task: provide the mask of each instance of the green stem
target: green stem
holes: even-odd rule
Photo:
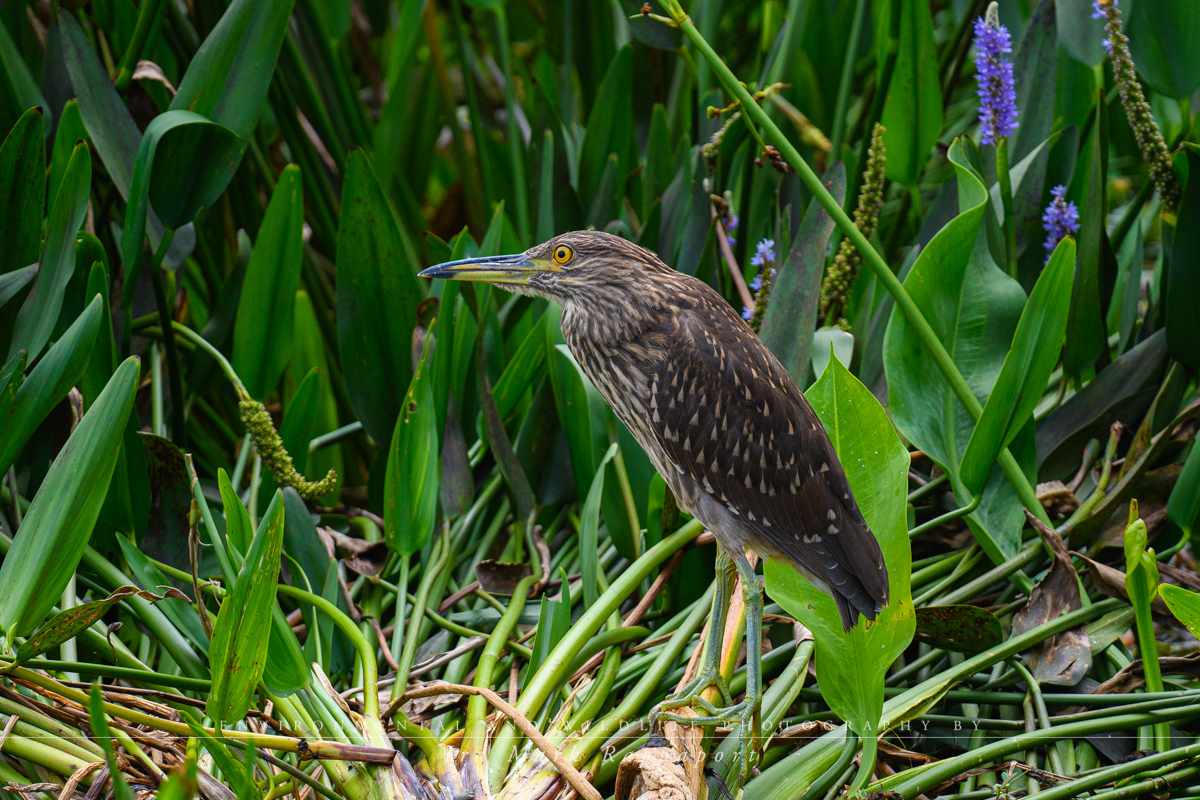
[[[114,88],[123,93],[131,83],[133,72],[145,49],[151,33],[162,29],[162,16],[167,4],[167,0],[142,0],[133,34],[121,60],[118,73],[114,80]]]
[[[166,351],[171,395],[171,440],[182,449],[186,447],[184,409],[185,397],[183,389],[182,372],[175,340],[173,319],[163,283],[162,264],[174,235],[174,230],[169,227],[164,227],[162,239],[153,256],[150,272],[150,277],[159,317],[164,333],[164,342]]]
[[[445,567],[449,558],[450,542],[447,534],[443,534],[430,553],[432,564],[422,575],[418,590],[404,638],[404,645],[396,675],[396,685],[403,689],[407,684],[409,674],[420,638],[419,633],[432,586]],[[397,617],[396,624],[400,625],[401,619]]]
[[[678,0],[666,0],[668,8],[681,29],[711,65],[727,90],[741,101],[742,107],[748,117],[765,131],[809,190],[863,257],[868,266],[875,272],[877,280],[885,287],[929,351],[948,384],[973,421],[977,421],[982,413],[982,406],[958,369],[950,355],[886,261],[862,234],[788,139],[757,103],[725,63],[702,36],[680,6]],[[1037,498],[1036,492],[1009,450],[1004,448],[997,459],[1006,477],[1015,489],[1021,503],[1045,523],[1050,524],[1049,517]]]
[[[861,737],[863,745],[860,766],[848,790],[848,795],[853,796],[869,782],[873,775],[875,769],[878,752],[878,740],[876,736]]]

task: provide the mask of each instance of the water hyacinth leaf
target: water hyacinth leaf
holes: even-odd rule
[[[188,597],[178,590],[167,586],[164,593],[160,595],[132,586],[125,586],[119,588],[103,599],[86,602],[59,612],[51,617],[17,648],[16,661],[23,662],[35,657],[73,638],[103,616],[109,609],[120,601],[135,595],[151,602],[158,602],[169,598],[188,602]]]
[[[862,514],[881,546],[889,578],[889,601],[875,622],[867,626],[861,618],[850,632],[845,632],[833,597],[813,585],[789,565],[768,560],[765,566],[767,594],[814,633],[817,668],[822,676],[822,695],[836,714],[860,735],[874,738],[878,733],[883,701],[883,678],[890,666],[911,641],[917,623],[910,593],[911,550],[907,533],[906,504],[908,456],[881,405],[867,389],[834,359],[821,378],[807,391],[807,397],[820,418],[843,465]]]
[[[982,405],[999,374],[1025,301],[1021,287],[997,267],[986,251],[980,231],[984,211],[988,208],[987,193],[979,176],[970,166],[958,141],[949,150],[958,179],[960,214],[943,227],[921,252],[905,280],[905,288],[944,345]],[[885,336],[884,360],[892,418],[902,433],[950,474],[960,503],[967,504],[972,499],[963,493],[958,472],[974,423],[938,370],[904,314],[892,313]],[[988,556],[998,563],[1015,555],[1020,542],[1019,528],[1008,523],[1022,512],[998,467],[994,468],[984,491],[996,497],[995,504],[986,499],[968,521]],[[983,524],[994,514],[1001,515],[1004,524]]]
[[[344,185],[337,248],[337,303],[338,345],[348,393],[358,415],[369,435],[378,443],[390,441],[412,373],[410,340],[416,319],[416,305],[424,295],[388,201],[364,152],[356,149],[350,153]]]
[[[427,338],[423,353],[407,392],[390,441],[385,482],[384,517],[387,543],[392,550],[403,555],[411,555],[421,550],[432,536],[435,521],[440,479],[440,465],[437,429],[437,416],[434,403],[429,354],[431,339]]]
[[[59,598],[78,565],[100,511],[116,463],[127,419],[131,411],[140,373],[138,359],[133,356],[122,363],[98,399],[86,413],[51,466],[31,504],[0,570],[0,629],[7,631],[15,626],[16,635],[26,636],[43,620]],[[21,389],[27,388],[33,379],[32,375]]]
[[[812,343],[811,339],[795,332],[815,329],[818,310],[819,293],[828,241],[834,227],[833,220],[819,204],[810,204],[797,232],[794,243],[772,283],[770,300],[762,322],[760,337],[778,358],[798,385],[806,384]],[[846,179],[844,166],[837,161],[824,173],[823,182],[839,205],[844,202]]]
[[[1195,310],[1200,307],[1200,149],[1190,144],[1183,148],[1186,159],[1188,177],[1179,209],[1164,291],[1167,345],[1172,356],[1193,369],[1200,368],[1200,320]]]
[[[1010,349],[969,440],[961,462],[962,482],[973,495],[980,491],[1001,449],[1008,446],[1031,418],[1058,359],[1066,327],[1071,285],[1075,263],[1074,241],[1068,237],[1060,242],[1038,280],[1021,315]]]
[[[20,385],[5,417],[0,417],[0,474],[6,471],[38,426],[79,380],[88,362],[102,317],[103,300],[97,297],[47,352]]]
[[[230,129],[244,142],[248,141],[261,114],[295,0],[235,0],[227,8],[192,60],[171,104],[171,110],[186,110],[198,113]]]
[[[46,185],[44,175],[46,159],[43,113],[38,109],[30,109],[20,117],[7,133],[0,148],[0,200],[6,212],[0,216],[0,241],[7,243],[0,250],[0,275],[5,275],[17,269],[26,267],[38,261],[41,228],[45,204]]]
[[[138,147],[130,183],[129,198],[121,240],[122,257],[127,269],[137,271],[141,255],[142,243],[148,224],[148,211],[152,205],[161,223],[175,230],[187,224],[202,210],[213,203],[224,190],[235,170],[240,156],[241,140],[233,131],[191,111],[169,111],[155,117],[147,127]],[[123,296],[130,298],[132,289],[128,288]]]
[[[303,251],[303,189],[299,167],[290,165],[283,170],[267,208],[246,270],[233,333],[233,367],[253,398],[264,401],[274,391],[290,360],[294,328],[295,296],[299,283]]]
[[[214,720],[226,723],[240,721],[248,711],[254,689],[263,676],[269,638],[262,635],[275,606],[276,579],[280,566],[285,516],[282,495],[277,493],[266,511],[232,589],[223,601],[215,623],[209,652],[212,671],[212,684],[205,711]]]
[[[38,357],[53,333],[67,286],[75,270],[75,238],[87,212],[91,181],[91,159],[87,145],[81,142],[75,146],[60,191],[61,197],[55,199],[47,225],[47,234],[37,278],[22,306],[14,327],[8,357],[23,349],[28,351],[31,360]]]
[[[1125,32],[1128,37],[1130,52],[1140,77],[1156,91],[1170,97],[1182,100],[1190,97],[1200,85],[1200,42],[1194,34],[1200,27],[1200,5],[1186,0],[1157,0],[1153,2],[1131,3],[1128,8],[1121,6],[1126,17]]]
[[[881,119],[886,130],[884,141],[887,152],[887,174],[890,179],[907,186],[914,186],[919,179],[922,169],[942,131],[942,101],[933,24],[928,3],[877,3],[875,8],[881,12],[876,21],[879,30],[899,29],[898,49]],[[891,45],[888,35],[877,36],[881,48]],[[898,24],[889,17],[897,12],[901,15]],[[887,55],[881,52],[880,65]]]
[[[171,596],[159,601],[158,606],[177,628],[187,637],[190,642],[202,652],[207,652],[209,642],[198,613],[186,598],[181,599]],[[117,536],[116,539],[121,549],[121,553],[138,583],[147,591],[160,590],[171,585],[169,580],[153,562],[126,536]]]

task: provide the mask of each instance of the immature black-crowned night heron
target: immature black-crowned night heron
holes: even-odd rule
[[[745,555],[745,549],[793,566],[833,596],[847,632],[862,616],[872,621],[888,599],[888,578],[881,550],[857,507],[846,476],[819,419],[785,369],[729,304],[705,283],[669,268],[652,253],[606,232],[583,231],[563,234],[522,254],[468,259],[439,265],[420,273],[426,277],[487,282],[516,293],[540,296],[561,303],[563,336],[580,366],[648,454],[683,509],[702,521],[719,542],[718,575],[724,579],[731,559],[742,580],[747,610],[748,680],[745,701],[734,706],[719,672],[720,643],[729,590],[725,579],[718,580],[705,655],[697,679],[663,706],[668,709],[696,702],[712,716],[688,721],[712,724],[739,717],[748,732],[760,699],[761,585]],[[699,697],[708,686],[717,686],[727,707],[720,710]]]

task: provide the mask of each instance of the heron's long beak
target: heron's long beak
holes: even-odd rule
[[[532,276],[538,272],[549,271],[549,266],[529,259],[523,254],[470,258],[440,264],[426,269],[418,274],[423,277],[448,279],[499,284],[527,284]]]

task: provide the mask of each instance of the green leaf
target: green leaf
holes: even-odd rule
[[[814,632],[817,669],[821,677],[822,695],[833,711],[861,736],[874,738],[878,734],[883,702],[883,681],[888,669],[912,639],[917,622],[910,592],[911,551],[907,531],[906,497],[909,459],[885,412],[873,395],[834,358],[821,378],[809,389],[807,396],[826,429],[866,521],[881,546],[889,577],[889,601],[873,624],[861,620],[848,633],[844,631],[835,601],[789,566],[768,560],[765,566],[766,588],[771,597]]]
[[[122,363],[94,405],[86,413],[51,466],[28,511],[0,570],[0,631],[15,627],[16,635],[27,635],[47,614],[59,598],[78,565],[100,511],[116,462],[138,383],[140,365],[135,357]],[[22,386],[27,389],[37,373]]]
[[[1200,636],[1200,594],[1188,590],[1180,586],[1165,584],[1159,587],[1159,593],[1172,613],[1193,635]]]
[[[900,12],[898,49],[881,120],[886,129],[883,140],[887,151],[887,174],[892,180],[911,187],[917,184],[924,165],[942,132],[942,102],[932,18],[928,4],[916,2],[877,2],[873,6],[878,13],[877,24],[884,31],[894,24],[889,17],[898,8]],[[881,38],[880,48],[891,42],[886,36]]]
[[[969,605],[919,607],[916,611],[916,638],[922,642],[946,650],[968,653],[979,653],[1000,645],[1005,638],[999,618],[985,609]]]
[[[1200,5],[1190,0],[1153,0],[1153,2],[1137,2],[1121,8],[1125,15],[1125,32],[1128,37],[1130,52],[1139,74],[1154,90],[1169,97],[1183,100],[1190,97],[1200,85],[1200,39],[1195,35],[1200,28]]]
[[[202,652],[207,652],[209,643],[198,612],[185,598],[181,599],[172,596],[164,599],[159,603],[159,607],[175,626]],[[171,582],[161,571],[137,546],[133,541],[125,536],[118,535],[116,539],[120,547],[121,552],[133,575],[144,590],[160,589],[171,586]]]
[[[391,209],[365,154],[359,149],[350,153],[343,190],[342,209],[337,246],[337,303],[338,345],[347,389],[354,408],[370,436],[379,444],[390,440],[412,372],[412,333],[416,319],[416,304],[424,295]]]
[[[1167,506],[1167,514],[1170,520],[1186,532],[1194,532],[1196,523],[1200,517],[1200,448],[1194,441],[1175,485],[1172,489]]]
[[[239,722],[247,713],[255,687],[263,677],[269,638],[262,635],[275,606],[276,580],[280,567],[285,515],[282,495],[277,492],[265,514],[231,591],[223,601],[215,623],[209,652],[212,671],[212,685],[205,712],[214,720],[224,723]]]
[[[109,609],[120,601],[136,595],[147,601],[155,602],[170,598],[186,602],[188,598],[183,593],[167,585],[164,595],[157,595],[133,586],[122,586],[103,599],[83,603],[57,613],[44,623],[17,648],[16,657],[17,662],[27,661],[75,637],[102,617]]]
[[[579,154],[579,196],[589,205],[606,199],[599,197],[605,169],[612,170],[611,183],[607,196],[623,189],[626,175],[634,165],[627,162],[632,133],[632,105],[631,101],[633,52],[632,45],[627,44],[618,50],[609,64],[588,117],[588,122]],[[609,166],[609,154],[616,154],[616,166]],[[600,224],[607,223],[611,217],[607,217]]]
[[[19,268],[7,273],[0,274],[0,308],[24,289],[34,278],[38,274],[39,264],[35,263]]]
[[[580,511],[579,545],[582,579],[584,608],[590,608],[598,597],[599,547],[598,536],[601,500],[604,494],[605,470],[618,451],[618,446],[615,442],[608,449],[601,460],[590,487],[584,504]]]
[[[1102,63],[1107,55],[1102,43],[1106,37],[1103,20],[1092,18],[1093,9],[1092,0],[1056,0],[1058,16],[1058,41],[1071,57],[1089,67],[1093,67]]]
[[[1119,333],[1116,353],[1123,354],[1136,344],[1135,337],[1138,321],[1142,271],[1144,259],[1144,237],[1141,219],[1135,221],[1122,243],[1118,257],[1118,274],[1107,318],[1108,334]]]
[[[200,114],[230,129],[247,144],[261,113],[295,0],[260,0],[256,2],[232,2],[191,61],[170,107],[172,111],[186,110]]]
[[[1054,115],[1058,50],[1057,9],[1055,0],[1039,0],[1031,15],[1012,56],[1016,102],[1020,123],[1010,141],[1010,161],[1015,164],[1023,159],[1050,136]]]
[[[818,303],[828,241],[834,227],[833,221],[819,204],[811,203],[794,237],[795,242],[772,283],[770,299],[760,330],[760,337],[778,358],[798,385],[806,385],[813,338],[796,333],[815,329],[817,325]],[[843,201],[846,189],[845,169],[838,161],[825,172],[823,183],[840,205]]]
[[[65,291],[75,269],[75,236],[87,212],[91,180],[90,154],[86,143],[79,143],[74,150],[60,190],[60,197],[55,199],[47,225],[47,234],[37,278],[18,315],[8,357],[23,349],[28,351],[31,359],[36,359],[49,340],[62,307]]]
[[[294,307],[294,333],[292,345],[292,355],[284,380],[284,407],[290,406],[303,379],[314,369],[318,371],[318,405],[309,439],[335,431],[339,426],[338,411],[325,344],[312,302],[306,291],[296,291]],[[321,506],[331,507],[336,505],[343,469],[342,449],[339,445],[326,447],[310,455],[307,440],[301,447],[306,463],[307,474],[326,475],[331,469],[340,477],[331,494],[317,500]],[[294,459],[301,452],[292,450]]]
[[[27,359],[26,351],[20,351],[0,368],[0,430],[3,430],[2,423],[7,421],[9,413],[12,408],[24,379],[24,372]]]
[[[76,143],[88,140],[88,133],[84,124],[77,99],[71,98],[64,107],[55,134],[54,144],[50,161],[50,171],[47,197],[52,201],[56,198],[68,168]]]
[[[985,401],[999,375],[1024,303],[1024,291],[991,260],[980,229],[988,198],[979,175],[970,167],[960,141],[950,148],[950,158],[958,177],[960,214],[943,227],[920,253],[903,285],[944,345],[979,401]],[[971,501],[962,491],[958,468],[974,424],[934,363],[926,356],[923,344],[904,314],[892,313],[884,340],[884,359],[892,418],[905,436],[950,474],[962,504]],[[998,562],[1015,555],[1020,542],[1020,526],[1011,524],[1022,508],[997,467],[984,492],[992,494],[967,521],[989,556]],[[999,515],[996,525],[988,520],[993,514]]]
[[[544,325],[547,316],[543,315],[529,330],[515,353],[496,382],[493,393],[499,414],[503,419],[510,414],[527,391],[536,387],[539,382],[546,358]]]
[[[962,457],[962,482],[973,495],[981,490],[1001,449],[1008,446],[1030,419],[1045,390],[1047,382],[1059,358],[1069,310],[1070,286],[1075,266],[1075,242],[1067,236],[1059,244],[1035,285],[1019,321],[1010,349]]]
[[[1195,369],[1200,368],[1200,316],[1196,312],[1200,305],[1200,149],[1191,144],[1184,147],[1188,177],[1179,208],[1163,295],[1166,305],[1165,314],[1168,349],[1174,358]]]
[[[18,48],[10,37],[4,24],[0,24],[0,130],[8,131],[21,116],[36,107],[39,114],[50,116],[51,110],[37,85]]]
[[[546,341],[555,348],[550,354],[550,373],[559,419],[566,434],[571,462],[579,497],[587,498],[596,471],[596,467],[606,448],[604,421],[607,407],[580,368],[565,344],[552,345],[552,335]]]
[[[188,111],[169,111],[155,117],[146,128],[138,149],[131,178],[129,199],[121,239],[122,256],[127,270],[137,272],[141,259],[142,242],[147,226],[147,213],[151,204],[162,223],[174,230],[192,221],[199,212],[216,201],[231,179],[238,164],[242,142],[233,131],[198,114]],[[132,289],[126,289],[123,296],[130,297]]]
[[[97,297],[54,345],[47,352],[20,386],[6,416],[0,418],[0,475],[6,471],[38,426],[79,380],[88,362],[102,317],[103,300]]]
[[[427,337],[426,345],[405,397],[401,413],[397,420],[388,453],[385,486],[384,518],[387,543],[392,550],[406,556],[421,551],[432,535],[436,514],[440,469],[436,414],[429,363],[429,350],[431,342]]]
[[[300,168],[290,164],[281,175],[266,211],[248,265],[239,302],[234,332],[232,365],[251,396],[264,401],[275,389],[290,359],[294,328],[295,296],[299,283],[303,252],[304,203]]]
[[[1104,215],[1105,211],[1104,194],[1107,190],[1103,156],[1107,137],[1095,127],[1103,125],[1106,117],[1101,111],[1104,106],[1097,104],[1096,121],[1087,146],[1091,153],[1090,160],[1081,165],[1089,168],[1084,196],[1084,202],[1080,212],[1079,250],[1073,285],[1065,348],[1063,354],[1063,370],[1068,375],[1078,375],[1098,359],[1106,346],[1105,328],[1100,303],[1101,258],[1106,236]]]
[[[0,148],[0,203],[6,212],[0,216],[0,240],[6,243],[0,250],[0,276],[33,264],[38,260],[46,192],[45,175],[45,136],[43,128],[43,114],[40,108],[27,110],[8,132]]]

